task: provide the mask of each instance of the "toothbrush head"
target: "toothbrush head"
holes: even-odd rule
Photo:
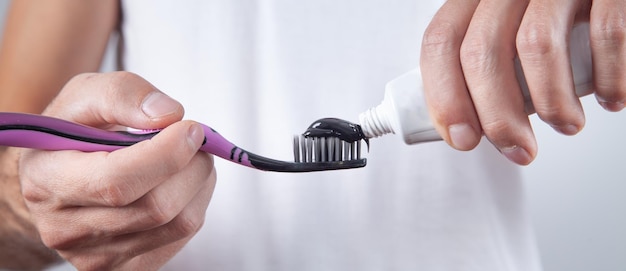
[[[361,157],[361,140],[365,141],[369,149],[369,142],[363,133],[360,126],[341,119],[331,118],[325,118],[313,122],[303,134],[294,136],[293,144],[294,156],[294,162],[297,164],[315,166],[323,168],[319,170],[342,169],[364,167],[367,160]]]

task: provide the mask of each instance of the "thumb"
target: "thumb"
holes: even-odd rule
[[[104,129],[119,125],[141,129],[152,129],[163,128],[182,119],[184,112],[182,105],[159,90],[143,78],[135,74],[127,72],[112,72],[110,73],[94,73],[77,75],[67,83],[55,99],[44,112],[44,115],[60,118],[90,126]]]

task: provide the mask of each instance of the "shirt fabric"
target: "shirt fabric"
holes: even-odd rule
[[[216,158],[217,184],[203,227],[184,249],[165,266],[163,270],[424,270],[531,271],[540,269],[536,246],[525,207],[522,181],[516,166],[504,158],[485,140],[472,152],[458,152],[441,142],[406,146],[398,134],[371,140],[367,167],[358,169],[298,174],[263,172],[247,168]],[[123,2],[123,68],[140,75],[183,104],[187,118],[207,124],[239,146],[251,152],[282,160],[292,160],[292,136],[303,132],[312,121],[325,117],[336,117],[356,122],[359,113],[382,102],[386,82],[419,65],[420,42],[425,28],[443,1],[387,0],[326,0],[304,1],[270,0],[199,0],[193,1],[133,0]]]

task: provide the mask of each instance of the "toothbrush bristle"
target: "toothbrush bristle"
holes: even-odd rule
[[[355,160],[361,159],[361,141],[347,142],[335,137],[306,137],[302,135],[295,135],[293,140],[294,160],[297,163],[308,163],[333,162]]]

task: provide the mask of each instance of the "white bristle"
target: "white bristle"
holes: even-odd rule
[[[361,141],[351,142],[353,143],[346,142],[334,137],[322,138],[307,138],[301,135],[295,135],[293,141],[294,161],[297,163],[304,163],[327,162],[353,160],[361,159]]]

